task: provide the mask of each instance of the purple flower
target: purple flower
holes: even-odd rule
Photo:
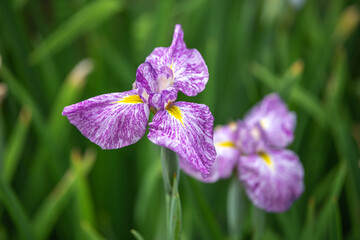
[[[205,178],[191,167],[187,164],[180,164],[181,169],[189,175],[194,177],[201,181],[210,183],[218,181],[219,179],[228,178],[232,175],[233,170],[237,163],[240,153],[238,149],[235,144],[236,123],[232,123],[226,126],[219,126],[215,128],[214,137],[214,142],[217,154],[216,159],[211,170],[209,175]]]
[[[279,212],[287,210],[298,197],[302,194],[304,187],[303,182],[304,170],[296,154],[289,150],[283,149],[286,146],[293,140],[293,133],[296,121],[295,114],[289,111],[278,95],[272,94],[265,97],[260,104],[256,105],[245,118],[245,120],[215,129],[214,137],[214,141],[217,154],[214,166],[207,178],[205,178],[191,168],[181,165],[182,169],[188,174],[204,182],[214,182],[222,178],[230,177],[234,169],[237,168],[239,180],[243,182],[244,186],[249,197],[256,206],[271,212]]]
[[[148,138],[154,143],[170,149],[178,154],[182,165],[189,164],[204,176],[208,175],[214,161],[216,153],[213,143],[213,124],[214,118],[206,105],[186,102],[176,102],[178,90],[193,93],[202,91],[208,79],[208,70],[198,50],[187,49],[183,40],[183,33],[181,28],[178,24],[175,29],[173,44],[168,48],[156,48],[143,64],[138,67],[133,90],[127,92],[106,94],[94,97],[84,101],[64,108],[63,115],[67,116],[71,124],[75,125],[84,136],[104,149],[114,149],[124,147],[137,142],[145,134],[150,111],[156,112],[153,119],[149,124],[149,131]]]
[[[294,135],[293,134],[295,128],[296,122],[296,117],[295,113],[289,112],[286,105],[277,94],[270,94],[265,97],[261,102],[251,109],[245,117],[244,122],[249,129],[258,128],[263,132],[262,136],[264,136],[257,141],[265,141],[267,145],[275,147],[285,147],[289,145],[293,140]]]
[[[249,197],[256,206],[270,212],[279,212],[286,211],[292,204],[302,193],[304,189],[303,181],[304,171],[301,163],[297,155],[292,151],[284,149],[268,149],[268,150],[247,156],[241,156],[238,165],[238,175],[244,186]]]

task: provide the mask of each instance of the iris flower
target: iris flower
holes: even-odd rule
[[[70,123],[76,126],[84,136],[104,149],[115,149],[124,147],[137,142],[145,134],[151,110],[155,115],[149,125],[148,139],[156,144],[170,149],[178,154],[181,165],[189,165],[193,170],[198,171],[204,176],[208,175],[215,159],[216,152],[213,143],[213,123],[214,119],[207,105],[179,101],[176,102],[178,92],[180,91],[189,96],[194,96],[204,89],[209,77],[208,69],[200,53],[195,49],[188,49],[183,39],[183,31],[180,25],[176,25],[172,43],[170,47],[160,47],[155,49],[137,69],[135,82],[132,90],[124,92],[100,95],[64,108],[63,115],[67,116]]]
[[[208,177],[204,178],[187,166],[182,166],[182,169],[190,175],[204,182],[214,182],[222,178],[227,178],[231,176],[234,169],[237,169],[238,178],[242,182],[249,197],[256,206],[270,212],[281,212],[287,210],[292,204],[302,193],[304,189],[303,181],[304,171],[298,156],[293,152],[284,148],[293,141],[296,118],[295,114],[289,111],[278,95],[272,94],[267,96],[247,114],[244,120],[224,126],[219,127],[215,129],[214,142],[216,148],[217,154],[214,166]]]

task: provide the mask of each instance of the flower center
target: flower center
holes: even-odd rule
[[[168,88],[172,86],[173,82],[173,72],[171,68],[167,67],[163,67],[161,70],[161,72],[158,76],[156,82],[157,80],[157,90],[156,88],[157,93],[159,93],[163,90]]]

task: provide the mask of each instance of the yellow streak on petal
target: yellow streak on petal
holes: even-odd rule
[[[176,106],[171,104],[166,107],[166,110],[174,117],[181,122],[181,123],[184,127],[184,123],[183,122],[181,110]]]
[[[273,161],[272,163],[270,156],[266,153],[264,152],[260,152],[259,154],[268,165],[271,166],[273,165]]]
[[[116,103],[133,104],[144,103],[140,97],[138,96],[140,95],[129,95],[127,96],[122,98],[121,100],[114,102],[112,103]]]
[[[222,142],[216,143],[217,146],[226,147],[235,147],[235,144],[233,142],[229,141],[224,141],[226,142]]]

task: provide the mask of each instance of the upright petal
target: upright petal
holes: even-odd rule
[[[209,175],[205,179],[202,175],[186,162],[180,162],[180,166],[184,172],[193,177],[203,182],[215,182],[221,179],[230,177],[239,158],[239,152],[235,145],[235,134],[236,126],[235,122],[225,126],[219,126],[215,128],[214,135],[214,142],[217,155],[212,168]]]
[[[153,49],[155,50],[146,58],[146,61],[150,63],[157,72],[159,73],[163,67],[169,67],[173,72],[173,86],[189,96],[194,96],[203,91],[209,78],[208,69],[203,58],[197,49],[187,49],[183,37],[184,33],[180,25],[176,25],[171,46],[167,48],[162,47]]]
[[[238,168],[239,177],[246,189],[247,194],[256,206],[264,209],[270,212],[279,212],[286,211],[292,204],[302,193],[304,189],[303,181],[304,173],[303,167],[296,154],[288,150],[273,149],[254,155],[240,157]]]
[[[200,53],[197,49],[182,49],[184,50],[174,51],[172,58],[172,66],[174,78],[174,87],[178,88],[180,91],[189,96],[194,96],[203,91],[207,82],[209,78],[209,74],[207,66],[203,58]]]
[[[132,90],[127,92],[106,94],[94,97],[84,101],[65,107],[62,114],[68,118],[71,124],[75,125],[80,131],[87,138],[104,149],[114,149],[123,147],[137,142],[145,133],[149,115],[149,107],[141,99],[138,95],[138,90]]]
[[[249,125],[242,121],[238,121],[237,123],[236,138],[236,144],[238,147],[241,153],[245,155],[249,155],[257,153],[259,151],[263,151],[266,146],[266,137],[264,132],[259,123],[256,123],[252,125]]]
[[[149,125],[149,132],[148,137],[153,143],[170,149],[179,155],[181,164],[185,161],[199,171],[205,176],[209,174],[213,163],[215,159],[216,154],[213,142],[213,123],[214,119],[207,105],[183,102],[176,102],[167,107],[167,108],[156,113],[152,121]]]
[[[136,75],[136,79],[135,83],[137,88],[144,88],[147,92],[148,94],[155,93],[157,88],[157,84],[156,82],[157,78],[157,74],[155,70],[150,63],[146,62],[140,65],[137,70]]]
[[[296,117],[295,113],[289,112],[286,105],[277,94],[271,94],[267,96],[247,114],[244,121],[250,126],[252,126],[257,123],[260,124],[265,133],[268,142],[271,146],[278,147],[285,147],[293,141],[294,135],[293,135],[296,123]]]

